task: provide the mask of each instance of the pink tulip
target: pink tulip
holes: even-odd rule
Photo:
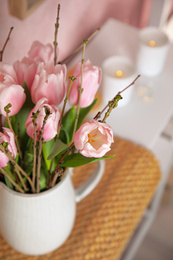
[[[95,95],[100,85],[101,79],[101,70],[99,67],[93,66],[92,65],[90,61],[89,60],[83,64],[83,76],[82,85],[83,91],[81,97],[80,107],[85,107],[89,105],[93,102]],[[69,97],[70,102],[74,105],[76,105],[78,104],[79,94],[79,90],[78,90],[81,84],[81,62],[78,62],[75,67],[74,70],[73,75],[76,79],[72,84],[72,85]]]
[[[36,131],[37,129],[37,138],[39,135],[39,133],[42,127],[45,116],[45,107],[50,110],[50,114],[46,122],[44,129],[43,137],[45,142],[50,140],[54,138],[55,137],[57,133],[60,116],[60,111],[57,107],[53,105],[51,107],[48,103],[48,100],[45,98],[43,98],[39,100],[36,105],[30,112],[26,120],[25,126],[27,131],[27,133],[33,140],[34,138],[34,128],[32,116],[32,113],[36,113],[39,109],[39,114],[36,120],[37,126]]]
[[[4,129],[3,127],[4,133],[0,132],[0,144],[4,142],[8,143],[8,147],[7,148],[14,158],[16,158],[17,152],[17,148],[15,142],[15,140],[13,132],[9,129],[4,127]],[[2,152],[0,150],[0,167],[4,167],[8,165],[7,164],[9,160],[7,156]]]
[[[6,107],[9,103],[13,106],[10,109],[11,113],[10,111],[9,116],[12,116],[18,113],[22,107],[24,103],[26,98],[26,94],[24,93],[24,89],[19,85],[12,85],[10,86],[0,86],[0,114],[6,116],[6,112],[4,111],[5,105]]]
[[[36,61],[26,57],[25,57],[21,60],[23,61],[16,61],[13,65],[15,71],[18,79],[19,84],[22,86],[24,81],[26,82],[27,86],[29,89],[30,91],[35,75],[37,70],[38,62],[36,62]]]
[[[115,142],[114,141],[113,136],[113,132],[111,127],[105,123],[101,123],[93,119],[89,122],[85,123],[79,128],[75,134],[74,139],[74,144],[76,148],[80,153],[86,157],[92,157],[99,158],[105,155],[110,149],[111,143]]]
[[[18,84],[17,76],[14,70],[13,66],[10,65],[2,62],[0,62],[0,85],[2,84],[6,86],[8,86],[12,84]]]
[[[58,65],[54,66],[53,62],[50,62],[46,64],[40,63],[38,67],[37,73],[35,76],[35,78],[31,88],[31,94],[33,102],[36,103],[36,102],[43,97],[47,98],[50,105],[59,105],[62,101],[64,97],[65,93],[65,88],[66,72],[67,70],[65,65]]]
[[[9,114],[10,116],[14,115],[19,112],[25,101],[26,97],[25,92],[24,94],[24,89],[19,85],[16,74],[12,66],[8,65],[9,64],[0,63],[0,114],[6,116],[6,114],[4,110],[4,107],[10,103],[11,103],[12,107],[10,108],[11,112]]]
[[[29,58],[34,59],[39,57],[40,58],[41,58],[44,63],[46,63],[50,61],[50,60],[53,61],[53,56],[54,56],[53,52],[53,48],[51,44],[47,44],[45,45],[38,41],[34,41],[31,47],[31,48],[28,53]]]

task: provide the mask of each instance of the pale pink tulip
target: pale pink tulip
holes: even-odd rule
[[[25,126],[27,131],[27,133],[33,140],[34,138],[34,128],[32,116],[33,111],[35,114],[39,109],[39,114],[36,120],[37,126],[37,136],[39,136],[43,123],[45,115],[45,108],[46,106],[49,111],[50,109],[50,114],[46,122],[44,129],[43,138],[44,138],[44,142],[48,141],[52,139],[56,136],[58,128],[60,116],[60,111],[56,106],[52,105],[52,106],[48,104],[48,100],[45,98],[43,98],[39,100],[35,106],[30,112],[26,120]]]
[[[39,64],[37,72],[35,76],[35,78],[31,88],[31,94],[33,102],[36,103],[40,99],[43,97],[47,98],[50,105],[59,105],[62,101],[64,97],[65,93],[65,86],[66,74],[67,70],[65,65],[59,65],[54,66],[53,62],[50,62],[46,64],[42,63]]]
[[[95,120],[91,120],[90,122],[87,122],[82,125],[77,131],[74,136],[74,144],[76,148],[80,153],[86,157],[92,157],[99,158],[105,155],[110,149],[111,143],[115,142],[114,141],[113,136],[113,132],[111,127],[105,123],[102,123]]]
[[[10,65],[2,62],[0,62],[0,84],[2,84],[6,86],[8,86],[12,84],[18,84],[17,76],[14,70],[13,66]]]
[[[93,66],[92,65],[90,61],[89,60],[83,64],[83,74],[82,87],[83,89],[81,97],[80,107],[85,107],[89,105],[93,102],[95,95],[100,85],[101,81],[101,70],[99,67]],[[69,95],[69,99],[72,104],[74,105],[78,105],[79,94],[79,90],[78,90],[81,84],[81,62],[78,62],[75,67],[74,70],[73,75],[76,79],[72,84],[71,90]]]
[[[13,65],[14,69],[16,73],[19,84],[22,86],[24,81],[26,82],[27,86],[29,89],[30,91],[35,75],[37,70],[38,62],[36,62],[36,61],[26,57],[25,57],[21,60],[23,61],[16,61]]]
[[[19,112],[25,101],[26,97],[25,92],[24,94],[24,89],[19,85],[16,74],[12,66],[7,64],[1,63],[0,64],[0,114],[6,116],[6,114],[4,110],[4,107],[10,103],[11,103],[12,107],[10,108],[11,112],[9,114],[10,116],[14,115]]]
[[[16,158],[17,152],[17,148],[15,142],[15,140],[13,132],[9,129],[4,127],[4,129],[3,127],[4,133],[0,132],[0,144],[4,142],[8,143],[8,147],[7,148],[14,158]],[[4,153],[0,151],[0,167],[4,167],[8,165],[7,164],[9,160],[9,159]]]
[[[41,58],[44,63],[46,63],[50,61],[50,60],[53,61],[54,54],[53,51],[53,46],[51,44],[47,44],[45,45],[38,41],[34,41],[28,53],[29,58],[34,59],[39,57],[40,58]],[[58,53],[58,49],[57,47],[57,51]]]

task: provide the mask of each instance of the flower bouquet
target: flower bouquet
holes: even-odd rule
[[[38,41],[33,42],[27,57],[24,57],[21,61],[17,61],[12,65],[2,62],[3,52],[11,34],[12,27],[1,52],[0,75],[0,182],[5,184],[12,192],[12,198],[17,197],[16,193],[26,195],[25,199],[30,195],[43,193],[52,189],[63,181],[67,169],[76,167],[108,158],[105,155],[111,148],[113,141],[113,132],[110,126],[106,124],[106,120],[121,98],[121,94],[125,89],[117,94],[113,98],[91,121],[86,120],[88,114],[97,102],[95,96],[101,82],[101,69],[91,64],[90,60],[84,61],[85,51],[88,40],[84,40],[81,45],[82,52],[81,59],[74,67],[73,74],[67,78],[67,69],[66,64],[58,62],[58,48],[57,37],[59,25],[59,14],[60,6],[58,6],[58,13],[55,28],[55,39],[53,45],[50,44],[44,45]],[[20,219],[17,215],[15,221],[20,221],[21,234],[24,229],[24,234],[19,236],[19,229],[14,236],[14,241],[18,241],[22,246],[18,248],[15,243],[11,242],[11,234],[8,238],[4,229],[6,217],[1,216],[2,223],[0,224],[4,238],[18,250],[27,253],[32,253],[31,249],[25,250],[29,243],[33,242],[31,247],[35,246],[32,254],[40,254],[38,243],[37,234],[43,232],[42,226],[38,227],[42,218],[46,215],[51,202],[39,210],[32,209],[24,208],[25,202],[20,201],[21,206]],[[74,221],[75,211],[75,207],[73,201],[66,206],[67,196],[74,196],[71,186],[68,186],[69,195],[64,191],[59,195],[60,205],[57,211],[51,215],[56,217],[55,221],[59,223],[64,223],[63,230],[61,236],[63,241],[67,238],[68,234],[63,238],[67,224],[64,219],[56,220],[60,214],[60,208],[66,208],[67,212],[63,216],[70,215],[71,221],[70,231]],[[27,210],[31,210],[28,213],[30,222],[36,223],[37,227],[33,234],[27,235],[30,239],[30,242],[26,239],[26,226],[22,224],[23,219],[27,218]],[[53,243],[58,241],[57,233],[60,233],[61,226],[56,227],[54,223],[51,229],[50,226],[47,231],[53,239]],[[58,245],[54,244],[49,249],[45,247],[45,251],[40,253],[48,252],[60,245],[62,241]],[[51,224],[52,220],[44,221],[44,230]],[[8,211],[5,215],[11,216],[15,218],[9,206]],[[2,204],[1,213],[6,207],[7,199]],[[39,236],[49,240],[48,234],[45,233]],[[31,218],[31,212],[38,211],[38,219],[34,214]],[[52,202],[53,208],[57,203],[58,199],[56,196],[56,201]],[[8,201],[8,205],[14,205],[14,200],[12,203]],[[32,228],[28,228],[28,232],[32,232]],[[5,226],[9,227],[12,220]],[[68,208],[72,208],[69,214]],[[136,79],[129,86],[133,85]],[[13,229],[11,233],[15,234]],[[22,196],[18,196],[20,200]],[[62,197],[64,200],[62,204]]]

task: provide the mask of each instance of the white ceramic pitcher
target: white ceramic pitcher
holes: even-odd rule
[[[95,170],[88,180],[82,185],[75,190],[71,179],[72,169],[69,169],[61,182],[49,190],[38,194],[24,194],[11,190],[4,184],[0,182],[0,232],[3,237],[13,248],[22,253],[30,255],[40,255],[45,254],[54,250],[61,246],[63,244],[70,234],[74,224],[76,212],[76,202],[78,202],[90,193],[96,186],[102,177],[104,170],[104,161],[99,161],[99,162]]]

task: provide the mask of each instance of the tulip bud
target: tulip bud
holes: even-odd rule
[[[85,107],[90,105],[93,101],[95,97],[97,91],[100,85],[101,79],[101,70],[99,67],[93,66],[92,65],[90,61],[89,60],[86,62],[84,62],[83,67],[82,91],[81,98],[80,107]],[[78,90],[81,85],[81,61],[76,64],[76,65],[74,69],[73,76],[77,79],[72,84],[69,96],[69,99],[72,104],[77,106],[78,104],[79,94],[79,90]]]
[[[33,117],[33,113],[37,113],[36,122],[37,140],[41,130],[46,115],[45,106],[50,112],[50,113],[47,119],[44,127],[44,131],[43,136],[44,142],[48,141],[52,139],[56,136],[58,130],[60,115],[60,111],[56,106],[52,105],[52,106],[48,104],[48,100],[45,98],[43,98],[39,100],[35,106],[30,112],[26,120],[25,126],[27,131],[27,133],[33,140],[34,138],[34,130]],[[39,111],[39,113],[36,112]]]
[[[53,62],[50,62],[46,64],[40,63],[38,67],[37,73],[36,73],[34,81],[31,88],[31,94],[33,102],[36,103],[37,101],[43,97],[48,99],[48,104],[53,105],[59,105],[62,101],[64,97],[65,93],[65,89],[66,71],[67,70],[65,65],[59,65],[54,66]]]

